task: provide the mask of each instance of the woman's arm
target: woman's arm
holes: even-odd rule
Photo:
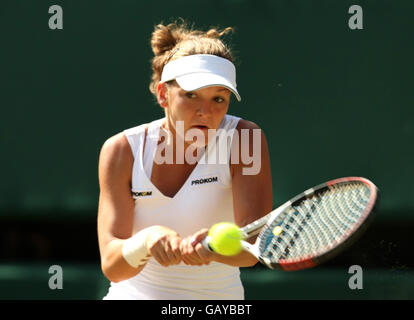
[[[104,144],[101,150],[99,161],[99,181],[100,191],[98,211],[98,237],[101,260],[101,267],[104,274],[110,281],[117,282],[132,277],[141,271],[143,267],[134,268],[128,264],[122,255],[122,251],[123,241],[131,236],[133,224],[134,200],[131,196],[130,189],[132,168],[134,160],[130,146],[124,134],[121,133],[108,139]]]
[[[241,227],[246,225],[264,216],[272,210],[273,204],[273,196],[271,172],[270,160],[268,146],[264,132],[254,123],[244,120],[240,120],[237,129],[239,133],[239,163],[231,164],[234,216],[236,224]],[[251,266],[257,264],[257,258],[244,251],[242,253],[234,257],[217,256],[216,261],[239,266]],[[242,163],[242,153],[253,155],[253,161],[249,166]],[[243,139],[242,130],[246,130],[249,134],[249,141],[248,145]],[[259,149],[253,143],[260,143],[260,152],[253,152],[254,148]],[[254,130],[260,138],[259,142],[254,140]],[[253,243],[256,237],[248,241]],[[259,165],[260,170],[256,171]]]
[[[133,277],[143,269],[146,264],[136,267],[131,266],[125,259],[122,252],[124,241],[132,236],[134,209],[135,204],[131,194],[131,178],[134,159],[128,142],[124,134],[120,133],[108,139],[102,147],[99,160],[99,177],[100,193],[98,211],[98,237],[101,260],[101,267],[104,274],[110,281],[117,282]],[[181,239],[177,233],[170,229],[160,226],[152,226],[144,244],[148,252],[161,264],[165,266],[181,262],[179,247]]]

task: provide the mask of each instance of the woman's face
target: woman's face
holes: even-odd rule
[[[194,129],[201,130],[204,135],[206,144],[208,140],[208,129],[218,129],[220,124],[228,110],[229,106],[231,92],[226,88],[217,86],[204,88],[193,91],[183,91],[175,81],[169,85],[162,84],[163,88],[159,88],[159,98],[164,95],[164,99],[159,99],[161,106],[165,108],[167,120],[168,129],[176,134],[181,134],[177,130],[177,122],[182,120],[184,127],[184,134],[187,134],[189,130]]]

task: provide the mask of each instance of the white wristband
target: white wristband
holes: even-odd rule
[[[125,240],[124,241],[122,249],[122,254],[127,263],[133,267],[136,268],[141,265],[145,264],[150,257],[148,250],[146,246],[146,239],[149,232],[149,227],[140,231],[131,237]]]

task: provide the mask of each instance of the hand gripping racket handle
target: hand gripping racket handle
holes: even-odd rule
[[[201,242],[205,249],[210,250],[208,251],[214,252],[214,250],[210,247],[209,243],[210,243],[211,238],[210,236],[206,236],[202,241],[203,242]]]

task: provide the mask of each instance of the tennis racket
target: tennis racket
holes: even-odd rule
[[[358,177],[345,177],[321,184],[298,195],[263,217],[241,228],[243,237],[242,244],[243,249],[253,255],[262,263],[272,269],[281,269],[285,271],[291,271],[309,268],[319,265],[332,258],[351,244],[366,230],[373,217],[372,213],[378,198],[378,191],[376,186],[366,178]],[[202,243],[207,249],[212,250],[209,245],[210,238],[206,237]],[[254,244],[243,241],[259,234]]]

